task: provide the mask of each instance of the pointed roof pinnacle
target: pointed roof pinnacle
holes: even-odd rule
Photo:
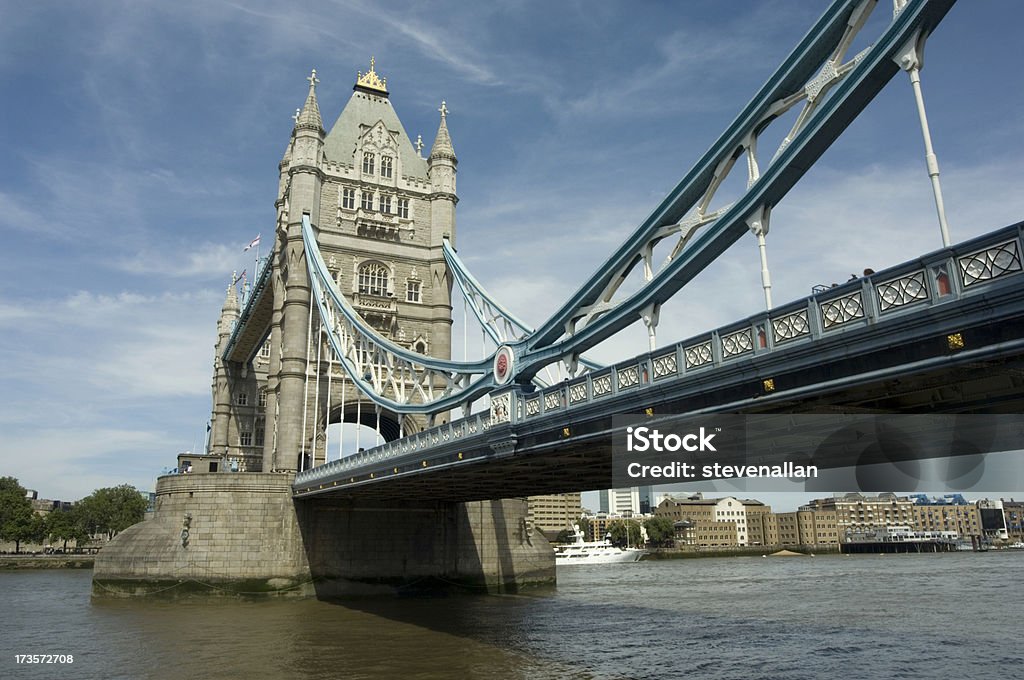
[[[386,82],[386,78],[381,79],[375,70],[375,57],[371,56],[369,71],[364,75],[361,71],[357,71],[357,80],[353,89],[387,97],[388,93]]]
[[[442,101],[440,108],[438,110],[441,114],[440,125],[433,145],[430,154],[430,158],[441,157],[447,157],[455,160],[455,153],[447,127],[446,122],[448,111],[445,101]]]
[[[236,284],[239,279],[236,272],[233,272],[231,282],[227,288],[225,301],[222,308],[222,314],[229,312],[239,312],[239,303],[237,293]]]
[[[304,105],[296,119],[296,129],[310,129],[323,132],[322,118],[319,109],[315,90],[316,84],[320,82],[316,75],[316,70],[313,69],[310,76],[306,78],[310,83],[308,95]]]

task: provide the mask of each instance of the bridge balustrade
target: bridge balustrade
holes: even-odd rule
[[[731,324],[566,382],[531,393],[524,393],[514,386],[492,393],[490,414],[475,414],[300,473],[295,480],[296,487],[324,475],[390,459],[429,448],[443,442],[480,433],[496,425],[524,421],[576,408],[666,380],[687,378],[745,358],[780,351],[867,326],[892,317],[917,313],[923,308],[940,305],[988,290],[993,282],[1022,271],[1024,221],[964,243],[858,279]]]

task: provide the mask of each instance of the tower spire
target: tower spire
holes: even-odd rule
[[[446,119],[448,111],[445,101],[442,101],[438,110],[441,114],[439,128],[433,145],[430,154],[430,159],[439,158],[449,158],[454,160],[456,157],[446,123]]]
[[[322,120],[318,105],[316,94],[316,84],[320,82],[316,75],[316,69],[312,69],[311,75],[306,79],[310,82],[307,98],[296,120],[296,129],[310,129],[323,132]]]

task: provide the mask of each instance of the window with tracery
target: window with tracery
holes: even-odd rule
[[[399,198],[397,202],[397,213],[400,218],[405,219],[409,219],[409,199],[405,198]]]
[[[366,294],[380,296],[386,296],[388,289],[389,270],[382,264],[375,262],[369,262],[360,267],[358,275],[358,289],[360,294]]]
[[[355,190],[351,188],[343,188],[342,203],[342,208],[345,209],[351,210],[355,209]]]
[[[380,163],[380,173],[382,177],[388,178],[392,177],[393,159],[389,156],[382,156]]]
[[[417,303],[421,302],[421,283],[418,281],[407,281],[407,290],[406,301]]]
[[[363,210],[373,210],[373,192],[367,191],[363,191],[361,195],[361,206]]]
[[[385,194],[381,194],[379,200],[379,212],[386,214],[390,214],[392,205],[392,196]]]
[[[363,163],[362,168],[363,174],[373,174],[375,170],[375,161],[374,154],[369,152],[364,152],[363,157]]]

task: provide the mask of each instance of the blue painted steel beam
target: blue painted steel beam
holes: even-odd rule
[[[899,69],[892,58],[919,29],[927,34],[939,23],[955,0],[911,0],[864,59],[838,85],[795,138],[765,170],[749,191],[712,225],[694,237],[688,247],[647,285],[606,314],[571,336],[564,338],[566,325],[579,315],[579,309],[596,303],[612,277],[622,270],[659,228],[676,223],[701,198],[722,158],[740,149],[746,135],[764,117],[773,103],[800,90],[831,53],[859,1],[839,0],[834,3],[728,129],[660,205],[588,281],[535,334],[516,345],[520,382],[557,356],[585,351],[635,322],[641,310],[652,304],[662,304],[749,230],[744,220],[762,205],[775,205]]]

